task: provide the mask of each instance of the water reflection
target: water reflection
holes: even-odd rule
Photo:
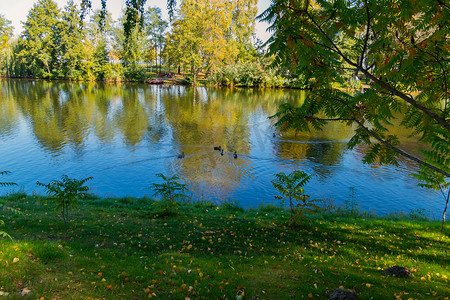
[[[92,186],[99,195],[138,196],[151,193],[145,188],[157,180],[155,173],[176,173],[191,186],[196,199],[238,200],[245,206],[255,206],[262,202],[273,202],[274,191],[270,183],[275,172],[302,169],[316,175],[307,189],[311,195],[319,197],[333,197],[340,203],[348,196],[348,187],[357,186],[364,202],[363,208],[378,207],[380,212],[400,209],[404,203],[412,207],[427,197],[435,206],[438,198],[435,194],[417,188],[414,181],[408,175],[417,167],[409,162],[402,162],[399,168],[386,167],[376,168],[362,165],[359,161],[366,150],[362,147],[352,151],[346,150],[346,141],[351,137],[353,129],[336,123],[330,124],[322,132],[276,134],[267,116],[274,114],[281,103],[300,105],[304,100],[306,93],[296,90],[230,89],[193,88],[177,86],[151,86],[140,84],[124,84],[118,85],[16,80],[1,80],[0,85],[0,159],[0,168],[12,171],[16,181],[28,192],[35,190],[35,180],[48,181],[64,174],[75,176],[95,176]],[[224,150],[224,156],[212,149],[219,144]],[[177,154],[183,152],[187,155],[184,159],[177,159]],[[417,147],[413,141],[409,141],[409,147]],[[239,159],[232,158],[235,150]],[[392,199],[391,203],[386,203],[385,199]],[[406,138],[408,133],[399,132]],[[371,182],[378,182],[374,188]]]

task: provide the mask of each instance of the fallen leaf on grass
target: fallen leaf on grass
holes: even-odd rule
[[[31,292],[32,291],[27,288],[24,288],[21,293],[22,296],[29,295]]]
[[[12,262],[15,263],[17,263],[19,260],[19,258],[15,257]]]

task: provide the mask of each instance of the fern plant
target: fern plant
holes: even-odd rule
[[[7,210],[15,213],[19,213],[21,212],[17,210],[7,206],[4,202],[5,201],[0,200],[0,209],[3,210]],[[0,182],[0,187],[13,186],[17,185],[16,183],[12,182]],[[13,238],[7,233],[3,231],[0,231],[0,237],[8,237],[11,239]],[[7,171],[0,171],[0,175],[5,175],[11,172]],[[0,225],[4,225],[5,224],[3,220],[0,219]]]
[[[276,198],[281,198],[283,203],[287,200],[289,201],[291,224],[295,224],[295,216],[299,217],[303,217],[305,212],[311,212],[319,208],[316,204],[313,204],[319,200],[311,200],[309,195],[305,194],[303,186],[308,183],[312,176],[302,171],[297,170],[290,173],[291,174],[286,174],[282,172],[275,174],[275,179],[271,181],[272,185],[283,195]]]
[[[45,187],[46,191],[49,197],[43,200],[46,202],[53,202],[56,206],[56,211],[61,210],[61,215],[66,225],[69,219],[69,207],[75,208],[79,199],[88,195],[89,187],[84,185],[87,181],[93,179],[93,177],[88,177],[80,180],[76,179],[70,178],[66,175],[62,175],[61,180],[54,180],[47,184],[42,183],[37,180],[37,185]]]
[[[154,192],[154,196],[159,196],[161,197],[160,201],[154,203],[162,209],[164,215],[174,214],[178,208],[180,200],[186,200],[191,198],[186,194],[188,191],[187,185],[177,182],[180,176],[176,175],[168,177],[158,172],[157,176],[165,181],[162,183],[152,183],[151,186]]]

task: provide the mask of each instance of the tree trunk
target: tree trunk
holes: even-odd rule
[[[449,199],[450,197],[450,188],[449,188],[446,199],[446,202],[445,207],[443,213],[442,219],[442,223],[440,232],[442,233],[444,228],[444,225],[446,217],[446,213],[448,206]],[[445,197],[445,194],[444,195]]]

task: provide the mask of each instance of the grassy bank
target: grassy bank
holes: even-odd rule
[[[150,297],[165,299],[254,299],[326,298],[326,293],[338,287],[355,290],[360,299],[448,299],[450,282],[449,234],[439,234],[440,222],[400,219],[367,218],[333,215],[318,215],[296,228],[289,228],[289,213],[273,206],[263,207],[257,210],[245,210],[230,204],[217,207],[210,204],[191,204],[182,206],[177,215],[166,217],[157,215],[151,201],[147,199],[88,199],[80,203],[77,209],[71,211],[71,220],[66,227],[51,207],[30,196],[17,195],[2,198],[11,206],[22,210],[23,216],[2,211],[0,216],[5,222],[0,230],[8,232],[15,240],[0,239],[0,295],[7,295],[12,298],[53,299],[118,299],[142,299]],[[414,277],[404,279],[383,275],[381,270],[394,265],[404,266],[412,269]]]

